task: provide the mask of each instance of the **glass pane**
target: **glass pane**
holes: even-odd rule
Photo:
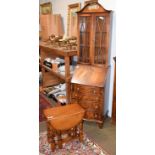
[[[97,64],[105,64],[106,62],[105,63],[106,59],[106,51],[104,50],[106,50],[105,46],[106,48],[105,44],[106,46],[105,42],[106,44],[106,23],[105,23],[106,21],[104,16],[97,16],[96,19],[96,23],[95,38],[95,44],[94,63]]]
[[[90,17],[80,17],[80,26],[79,24],[80,28],[80,53],[79,60],[80,62],[89,63],[89,57],[90,41]]]

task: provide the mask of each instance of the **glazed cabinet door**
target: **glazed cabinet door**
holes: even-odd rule
[[[78,21],[79,21],[78,24],[79,38],[78,43],[79,41],[78,47],[79,45],[78,49],[79,53],[79,62],[86,63],[90,63],[90,48],[91,42],[90,44],[91,32],[91,16],[89,15],[82,15],[77,18],[79,18]]]
[[[95,38],[94,45],[94,64],[98,64],[105,65],[108,63],[108,34],[109,36],[108,31],[108,25],[109,19],[107,15],[105,14],[97,14],[99,15],[94,15],[94,21],[93,19],[95,27],[94,38]]]

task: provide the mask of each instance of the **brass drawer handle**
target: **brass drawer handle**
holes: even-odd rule
[[[97,118],[97,116],[99,115],[95,114],[94,117]]]
[[[98,109],[98,106],[96,104],[95,109]]]

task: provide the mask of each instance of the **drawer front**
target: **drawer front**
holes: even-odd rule
[[[88,86],[75,84],[72,84],[72,90],[73,92],[85,94],[90,95],[103,94],[103,88],[97,87]]]
[[[78,101],[78,104],[85,109],[85,114],[84,118],[88,119],[101,120],[102,116],[102,115],[103,107],[102,109],[103,103],[99,102],[95,102],[89,101],[90,102],[86,101],[80,101],[82,100]]]
[[[88,119],[101,120],[102,118],[102,113],[104,106],[104,89],[102,88],[97,87],[83,86],[85,85],[72,84],[71,98],[71,102],[73,103],[77,103],[82,107],[85,109],[85,114],[84,118]]]
[[[102,104],[104,103],[98,102],[88,101],[82,100],[78,100],[78,104],[80,104],[83,108],[87,109],[98,110],[102,109]]]
[[[72,85],[71,89],[72,87],[71,94],[71,98],[83,99],[88,100],[99,101],[97,100],[103,99],[103,97],[104,93],[103,95],[104,90],[103,88],[95,87],[86,86],[74,84],[72,84]]]
[[[102,113],[100,111],[96,111],[86,110],[84,118],[85,117],[87,119],[92,119],[101,120],[102,118]]]

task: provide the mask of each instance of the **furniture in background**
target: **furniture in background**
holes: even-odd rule
[[[85,0],[84,5],[86,5],[90,3],[97,2],[99,1],[97,0]]]
[[[84,108],[86,112],[85,113],[84,120],[90,121],[94,121],[98,123],[99,127],[102,128],[103,126],[103,121],[104,99],[104,86],[106,78],[107,68],[104,69],[99,67],[96,67],[88,65],[77,65],[75,70],[74,73],[73,77],[71,81],[72,85],[71,86],[71,102],[73,103],[77,103],[82,107]]]
[[[57,144],[59,148],[62,148],[62,145],[63,143],[71,140],[77,138],[81,141],[83,140],[83,123],[84,109],[82,108],[77,104],[69,104],[65,106],[51,108],[44,110],[44,113],[47,120],[48,136],[48,141],[51,145],[52,152],[53,151],[54,151],[56,146]]]
[[[77,13],[75,13],[81,9],[81,4],[79,3],[75,3],[73,4],[68,5],[68,9],[67,22],[67,36],[70,37],[74,37],[72,36],[77,37]]]
[[[40,32],[41,30],[40,34],[41,38],[42,41],[46,41],[50,39],[48,38],[52,35],[59,36],[63,36],[64,34],[64,30],[62,20],[62,18],[60,14],[42,14],[44,15],[40,15],[40,30],[41,28]]]
[[[95,2],[86,5],[83,9],[78,12],[77,11],[78,17],[78,64],[75,69],[72,80],[71,81],[72,85],[71,89],[72,93],[71,95],[71,99],[73,103],[75,102],[81,105],[86,111],[84,116],[85,120],[97,122],[100,128],[103,128],[104,103],[105,84],[108,68],[108,60],[109,44],[110,22],[110,11],[104,9],[99,3]]]
[[[112,11],[105,10],[99,3],[95,2],[96,3],[91,3],[86,5],[82,10],[78,12],[78,52],[79,62],[82,63],[93,65],[97,65],[108,66],[108,57],[110,37],[110,12]]]
[[[114,81],[114,85],[113,96],[113,100],[112,113],[112,119],[113,123],[116,123],[116,57],[114,57],[115,64],[115,68]]]
[[[52,12],[52,3],[51,2],[47,2],[47,3],[40,4],[40,11],[39,9],[40,13],[41,14],[51,14]]]
[[[41,68],[42,74],[42,87],[43,89],[50,86],[56,85],[62,83],[66,82],[66,91],[67,103],[71,102],[70,101],[70,82],[71,78],[70,69],[70,60],[73,56],[77,55],[77,51],[75,50],[65,50],[61,48],[55,48],[51,45],[50,45],[45,42],[40,42],[39,45],[41,58],[40,61],[40,65],[42,69]],[[56,71],[51,68],[44,65],[44,59],[48,57],[52,57],[50,58],[56,57],[60,57],[64,58],[65,64],[65,75],[61,74],[60,72]]]

